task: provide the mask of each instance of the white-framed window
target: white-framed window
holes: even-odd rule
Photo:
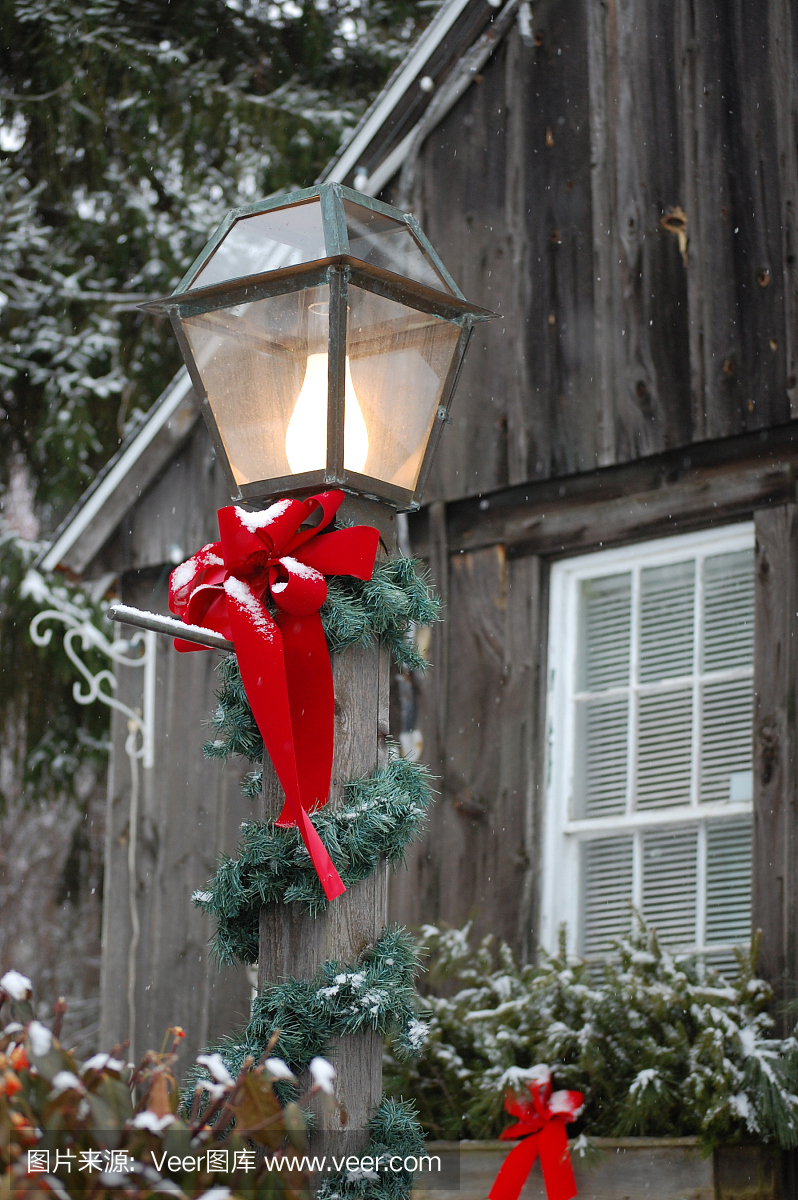
[[[754,557],[754,524],[746,523],[589,554],[553,564],[550,593],[547,725],[548,753],[542,888],[542,942],[553,950],[561,923],[566,922],[569,949],[589,959],[606,954],[612,938],[630,930],[633,906],[658,930],[664,945],[699,953],[722,968],[733,962],[733,949],[750,939]]]

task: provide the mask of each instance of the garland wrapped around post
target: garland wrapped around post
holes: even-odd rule
[[[380,1037],[391,1032],[396,1054],[410,1058],[422,1050],[427,1028],[412,1005],[418,961],[411,937],[401,928],[389,928],[353,962],[325,961],[312,979],[284,978],[261,987],[246,1028],[214,1045],[233,1075],[248,1054],[259,1060],[277,1030],[280,1037],[269,1053],[278,1053],[294,1071],[302,1071],[314,1056],[325,1053],[332,1039],[372,1031]],[[328,909],[330,891],[318,874],[301,828],[273,820],[247,822],[242,831],[236,858],[224,857],[206,888],[193,893],[194,903],[217,920],[212,946],[220,964],[258,961],[258,921],[262,906],[278,903],[315,915]],[[432,798],[431,779],[423,767],[394,756],[371,776],[346,782],[338,808],[314,811],[313,824],[324,858],[346,889],[369,878],[382,863],[398,865],[408,844],[419,831]],[[440,607],[416,561],[402,558],[377,562],[369,579],[341,576],[327,579],[327,595],[319,615],[330,653],[380,640],[401,668],[425,669],[426,664],[413,642],[413,627],[437,621]],[[205,745],[206,757],[224,760],[235,754],[255,763],[263,756],[263,738],[252,712],[235,653],[220,662],[221,685],[213,721],[217,737]],[[424,1148],[421,1129],[412,1105],[384,1097],[368,1123],[369,1155],[416,1155]],[[381,1172],[378,1179],[347,1176],[346,1171],[323,1178],[318,1194],[323,1197],[406,1200],[413,1182],[410,1173]],[[255,770],[244,779],[244,792],[255,798],[263,788],[262,772]]]
[[[277,901],[298,904],[314,915],[326,907],[327,901],[296,829],[278,827],[272,822],[249,822],[242,827],[237,857],[222,856],[219,867],[205,889],[192,894],[196,905],[217,920],[211,946],[220,965],[258,962],[258,912],[263,904]],[[403,861],[405,848],[417,835],[433,797],[430,778],[424,767],[396,757],[370,779],[353,781],[345,786],[346,802],[332,812],[324,811],[314,818],[318,833],[347,888],[371,875],[381,860],[396,866]]]

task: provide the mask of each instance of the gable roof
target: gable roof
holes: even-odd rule
[[[328,165],[318,181],[345,183],[375,197],[393,178],[470,85],[506,33],[519,9],[521,18],[530,10],[526,0],[445,0],[439,11],[374,101],[347,142]],[[45,571],[61,569],[78,576],[84,572],[122,520],[188,437],[200,413],[186,368],[180,370],[133,433],[123,443],[54,533],[49,546],[38,556],[35,565]],[[526,25],[521,19],[522,34],[526,35]]]
[[[105,543],[124,516],[186,439],[201,413],[187,371],[182,368],[149,411],[141,425],[125,440],[57,529],[48,547],[38,555],[34,565],[43,571],[64,570],[79,576]]]
[[[516,13],[521,11],[522,36],[531,35],[531,14],[527,0],[454,0],[447,0],[367,111],[350,138],[322,172],[319,180],[345,183],[375,197],[401,169],[419,136],[426,137],[467,89],[508,30]]]

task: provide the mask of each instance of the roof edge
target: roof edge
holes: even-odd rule
[[[57,569],[115,490],[157,435],[174,414],[191,389],[191,381],[185,368],[181,368],[147,414],[144,421],[123,443],[117,452],[102,469],[56,530],[50,543],[34,560],[33,566],[42,571],[51,572]]]
[[[410,87],[433,52],[441,43],[471,0],[447,0],[405,58],[401,62],[355,128],[350,138],[325,167],[317,182],[343,182],[348,174],[357,167],[360,155],[380,128],[393,108]],[[491,8],[500,7],[485,0]]]
[[[357,184],[360,191],[374,198],[405,165],[408,159],[414,160],[429,135],[445,117],[473,82],[486,62],[502,42],[519,11],[530,4],[528,0],[486,0],[486,8],[493,11],[482,26],[482,31],[467,48],[451,60],[451,69],[446,72],[420,116],[400,141],[387,152],[370,170],[370,174]],[[329,163],[318,181],[342,181],[358,166],[358,160],[370,150],[382,129],[408,92],[412,84],[470,4],[472,0],[450,0],[421,37],[400,68],[396,71],[356,128],[350,140]],[[406,208],[410,198],[405,193],[395,201],[401,208]],[[402,185],[400,194],[409,189]]]

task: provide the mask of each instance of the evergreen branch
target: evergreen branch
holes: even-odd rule
[[[328,906],[317,875],[296,827],[278,827],[272,822],[250,822],[243,827],[236,858],[224,856],[206,890],[194,892],[193,901],[200,909],[216,918],[218,925],[211,945],[220,964],[258,961],[258,915],[261,905],[274,902],[300,903],[314,916]],[[427,768],[396,757],[370,778],[356,780],[345,785],[344,805],[334,811],[328,807],[314,814],[314,824],[347,888],[368,877],[382,859],[395,866],[402,862],[406,847],[418,833],[434,795]]]
[[[469,945],[469,930],[423,929],[423,940],[433,956],[431,978],[446,982],[445,995],[426,995],[430,1011],[428,1042],[419,1063],[404,1066],[388,1059],[387,1090],[401,1089],[419,1100],[424,1125],[433,1137],[495,1137],[506,1123],[503,1101],[507,1087],[522,1087],[534,1063],[549,1063],[557,1086],[580,1090],[586,1102],[574,1131],[592,1136],[699,1136],[706,1150],[718,1144],[751,1140],[775,1142],[786,1150],[798,1145],[798,1040],[773,1038],[772,989],[754,974],[756,938],[750,955],[738,955],[739,976],[724,976],[688,955],[671,954],[640,917],[629,936],[615,941],[613,959],[588,964],[566,954],[564,940],[557,955],[543,955],[537,964],[517,964],[509,948],[486,938],[477,948]]]
[[[377,637],[390,648],[397,665],[413,670],[426,670],[428,664],[410,639],[413,625],[431,625],[440,619],[440,599],[432,592],[428,574],[417,560],[401,557],[376,563],[371,579],[362,581],[350,576],[337,576],[327,579],[328,593],[321,615],[331,653],[340,652],[352,645],[368,645]]]
[[[209,724],[223,736],[204,744],[203,753],[207,759],[221,759],[224,763],[232,756],[241,756],[252,762],[259,762],[263,758],[264,744],[246,695],[236,656],[231,652],[223,657],[216,668],[221,679],[221,688],[216,694],[218,704]],[[243,788],[248,795],[246,781]]]

